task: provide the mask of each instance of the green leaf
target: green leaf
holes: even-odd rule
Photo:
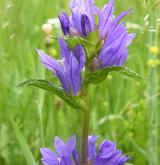
[[[88,84],[92,83],[95,84],[102,82],[104,80],[105,80],[109,73],[115,71],[113,72],[117,72],[131,78],[140,79],[145,79],[144,77],[129,69],[125,67],[124,67],[112,66],[114,67],[110,67],[102,69],[101,69],[95,72],[91,72],[87,74],[87,78],[85,83]]]
[[[86,51],[86,55],[88,59],[90,59],[94,57],[94,56],[96,57],[101,48],[101,46],[99,40],[99,32],[98,30],[93,32],[92,31],[89,35],[88,33],[87,39],[86,37],[85,39],[79,36],[69,37],[71,36],[66,36],[63,38],[67,43],[72,50],[74,49],[74,48],[77,44],[81,44],[85,49]]]
[[[133,71],[130,69],[126,67],[120,67],[122,68],[119,73],[131,78],[145,80],[146,78],[144,76],[140,75],[134,71]]]
[[[75,36],[71,38],[72,37],[66,36],[62,39],[64,39],[66,41],[71,49],[75,49],[73,48],[78,44],[80,44],[84,46],[92,45],[92,43],[90,41],[79,36]]]
[[[92,44],[90,45],[86,45],[86,47],[89,59],[92,59],[93,57],[97,57],[102,47],[101,42],[99,39],[99,31],[97,30],[93,32],[92,32],[87,36],[87,40]]]
[[[31,165],[35,165],[37,164],[29,147],[28,144],[27,144],[25,139],[23,135],[20,131],[16,123],[13,119],[12,116],[10,116],[14,131],[18,141],[20,145],[22,151],[24,155],[27,162],[27,164]]]
[[[84,109],[84,104],[83,100],[76,96],[70,96],[65,93],[61,87],[57,87],[56,85],[51,82],[44,80],[32,79],[28,79],[30,80],[27,80],[19,84],[18,87],[27,86],[35,86],[48,91],[59,96],[62,99],[72,107],[76,109]]]
[[[93,45],[94,45],[98,42],[99,38],[99,32],[100,31],[96,30],[93,32],[89,33],[86,39]]]

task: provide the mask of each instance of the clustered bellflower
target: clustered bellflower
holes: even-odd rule
[[[43,157],[42,160],[43,165],[80,165],[81,163],[81,159],[79,154],[76,148],[76,136],[72,136],[68,141],[66,144],[58,137],[55,137],[54,140],[54,147],[56,151],[57,152],[54,152],[47,148],[41,148],[40,150]],[[121,150],[117,150],[116,145],[116,144],[108,140],[104,140],[100,145],[98,152],[96,151],[96,147],[95,145],[97,138],[95,135],[92,135],[88,137],[88,164],[93,165],[124,165],[126,162],[128,158],[124,155],[123,155]]]
[[[72,0],[70,4],[70,6],[72,14],[73,15],[69,16],[64,12],[59,15],[59,19],[61,24],[62,32],[63,30],[64,35],[70,35],[71,37],[75,35],[79,35],[80,36],[85,37],[90,33],[96,30],[100,31],[99,32],[99,39],[102,43],[102,48],[98,56],[93,59],[92,63],[94,70],[96,70],[107,67],[116,66],[122,66],[126,60],[126,59],[128,55],[127,47],[131,44],[132,41],[135,36],[135,34],[129,34],[127,31],[126,27],[124,26],[124,22],[120,22],[126,15],[130,13],[130,11],[125,11],[120,14],[116,17],[114,15],[114,0],[110,0],[108,4],[104,5],[103,9],[102,10],[95,6],[93,0]],[[97,14],[99,18],[99,24],[97,25],[95,24],[94,15]]]
[[[67,94],[72,95],[70,94],[77,95],[81,88],[82,84],[81,72],[84,66],[85,62],[85,53],[84,49],[81,45],[77,44],[72,52],[71,50],[65,41],[61,38],[59,38],[60,51],[61,55],[61,60],[57,60],[47,55],[43,52],[41,50],[37,50],[37,51],[41,58],[42,63],[58,77],[61,83],[63,88]]]
[[[126,15],[130,13],[130,10],[123,12],[116,17],[114,15],[114,0],[109,0],[108,4],[107,4],[101,9],[95,6],[94,0],[71,0],[70,6],[72,14],[69,16],[64,12],[59,15],[59,18],[63,34],[68,36],[72,39],[74,36],[78,36],[84,38],[82,39],[87,39],[87,36],[91,33],[97,31],[99,32],[99,39],[96,38],[97,42],[101,46],[99,51],[88,61],[87,55],[87,51],[79,44],[75,45],[75,46],[72,50],[63,39],[59,37],[60,52],[61,56],[61,60],[57,60],[47,55],[43,52],[39,50],[36,50],[40,56],[42,63],[58,77],[60,81],[65,92],[69,95],[78,95],[83,83],[81,74],[86,62],[87,68],[91,74],[95,71],[105,68],[115,66],[122,66],[126,60],[128,53],[127,47],[128,48],[135,36],[135,34],[129,34],[122,20]],[[70,140],[65,144],[59,137],[55,137],[54,142],[56,153],[46,148],[41,148],[41,153],[43,157],[41,162],[45,165],[81,165],[82,159],[76,147],[76,137],[72,136]],[[124,165],[128,159],[121,151],[116,149],[116,144],[108,140],[104,140],[101,144],[98,151],[96,150],[95,143],[98,138],[94,135],[88,137],[87,150],[88,148],[87,160],[89,165]],[[99,22],[97,25],[94,19],[96,14],[99,18]]]
[[[130,13],[130,11],[125,11],[120,14],[116,17],[114,15],[114,0],[110,0],[109,3],[104,6],[101,10],[95,6],[93,0],[71,0],[70,6],[72,13],[70,17],[64,12],[59,15],[59,18],[64,35],[70,35],[71,38],[75,35],[78,35],[82,37],[86,37],[90,33],[98,29],[99,33],[99,42],[102,42],[102,46],[100,52],[92,59],[90,64],[94,71],[104,68],[114,66],[122,66],[126,60],[128,53],[127,49],[130,44],[135,36],[135,34],[129,34],[125,26],[124,27],[124,22],[120,22],[124,17],[126,15]],[[38,54],[41,56],[41,60],[45,65],[49,69],[54,72],[59,79],[61,83],[63,88],[67,94],[77,95],[81,89],[82,83],[81,72],[85,64],[85,52],[84,48],[80,45],[76,45],[73,52],[69,47],[63,40],[62,38],[59,38],[59,42],[61,51],[61,59],[62,57],[61,63],[57,60],[53,59],[42,52],[38,50]],[[94,15],[98,13],[99,19],[99,24],[97,25],[95,24]]]
[[[128,53],[127,49],[130,44],[135,36],[135,34],[129,34],[125,26],[124,27],[124,22],[120,22],[126,15],[130,13],[130,11],[125,11],[120,14],[116,17],[114,15],[114,0],[110,0],[108,4],[104,5],[103,9],[100,9],[94,5],[94,0],[71,0],[70,6],[72,14],[73,15],[69,16],[64,12],[59,15],[59,18],[64,35],[69,35],[71,38],[77,35],[84,38],[90,33],[96,30],[100,31],[99,32],[99,38],[97,42],[101,42],[101,48],[98,54],[92,58],[90,64],[91,68],[95,71],[103,68],[115,66],[122,66],[126,60]],[[62,61],[56,60],[48,56],[44,53],[38,49],[38,53],[40,56],[42,61],[48,69],[52,71],[59,79],[65,92],[70,95],[78,95],[79,91],[80,91],[82,86],[82,82],[81,73],[84,67],[85,63],[85,51],[83,47],[79,44],[75,46],[74,50],[71,50],[65,41],[60,37],[59,40]],[[99,17],[99,23],[97,26],[95,23],[94,16],[96,13]]]

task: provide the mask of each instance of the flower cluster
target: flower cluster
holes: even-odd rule
[[[99,31],[99,37],[97,40],[101,46],[100,50],[97,55],[95,55],[88,62],[87,60],[87,65],[91,66],[87,68],[93,68],[90,72],[98,70],[104,68],[114,66],[122,66],[126,60],[128,53],[127,49],[130,44],[135,36],[135,34],[129,34],[125,26],[124,27],[124,22],[120,22],[126,15],[130,13],[130,11],[125,11],[120,14],[116,17],[114,15],[114,0],[110,0],[109,3],[104,6],[101,10],[95,6],[93,0],[71,0],[70,6],[72,14],[73,15],[69,16],[64,12],[59,15],[59,18],[64,35],[67,35],[72,38],[75,36],[79,36],[85,38],[91,33],[95,31]],[[75,46],[74,50],[71,50],[68,45],[64,42],[62,38],[59,38],[59,42],[61,51],[61,55],[62,61],[56,60],[48,56],[44,53],[38,49],[38,53],[40,56],[42,61],[48,69],[52,71],[59,79],[65,92],[70,95],[78,95],[78,94],[82,87],[82,80],[81,73],[85,65],[86,59],[86,53],[85,49],[79,44]],[[94,18],[95,14],[97,14],[99,18],[99,24],[97,25]]]
[[[47,148],[41,148],[41,153],[43,157],[42,159],[42,163],[45,165],[80,165],[81,163],[81,159],[79,154],[76,148],[76,136],[72,136],[68,141],[66,144],[58,137],[55,137],[54,140],[54,147],[56,151],[56,153]],[[122,151],[116,149],[116,144],[108,140],[104,140],[100,145],[98,152],[97,153],[95,144],[97,139],[98,138],[94,135],[88,137],[88,164],[93,165],[124,165],[126,162],[128,158],[124,155],[123,156]]]
[[[42,63],[58,77],[61,83],[64,90],[69,94],[77,95],[77,94],[81,88],[82,84],[81,72],[84,66],[85,62],[85,53],[84,48],[80,45],[78,43],[75,47],[73,51],[71,51],[71,50],[64,40],[61,38],[59,38],[59,43],[60,47],[61,57],[62,60],[56,60],[47,55],[43,52],[39,50],[37,50],[37,51],[41,58]]]
[[[124,22],[120,22],[126,15],[130,13],[130,11],[125,11],[120,14],[116,17],[114,15],[114,0],[110,0],[109,3],[104,6],[101,11],[98,7],[97,8],[94,4],[93,0],[72,0],[70,4],[70,9],[71,7],[72,14],[70,17],[64,12],[59,15],[59,19],[61,24],[62,32],[63,30],[64,35],[70,35],[71,37],[75,35],[79,35],[83,37],[85,37],[90,33],[96,30],[100,31],[99,32],[99,39],[102,43],[102,48],[98,56],[93,59],[93,63],[94,67],[95,70],[106,67],[115,66],[122,66],[124,63],[128,55],[127,47],[131,44],[132,41],[135,36],[135,34],[128,34],[126,27],[124,26]],[[99,17],[99,23],[97,26],[95,23],[94,16],[96,13]]]

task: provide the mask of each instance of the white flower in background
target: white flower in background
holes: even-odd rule
[[[58,18],[51,18],[47,20],[47,23],[52,25],[56,28],[59,28],[60,27],[60,23]]]

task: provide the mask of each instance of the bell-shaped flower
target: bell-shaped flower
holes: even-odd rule
[[[125,11],[120,14],[115,18],[113,13],[114,11],[114,0],[110,0],[108,4],[105,5],[101,11],[99,11],[99,15],[100,19],[99,26],[100,37],[102,42],[102,48],[97,58],[96,57],[93,59],[93,63],[94,69],[95,70],[102,68],[114,66],[122,66],[126,60],[126,59],[128,55],[128,51],[127,49],[130,44],[135,37],[135,34],[129,34],[125,26],[124,27],[124,22],[120,22],[126,15],[130,13],[130,11]]]
[[[70,21],[68,15],[64,12],[63,12],[59,15],[59,19],[61,24],[61,28],[64,34],[65,35],[69,35],[70,31]]]
[[[119,33],[119,31],[120,30],[122,30],[121,27],[124,28],[122,23],[116,28],[118,28],[120,29],[118,31],[117,29],[113,32],[113,35],[109,34],[103,47],[98,56],[98,58],[94,58],[93,63],[94,67],[94,71],[95,70],[102,68],[114,66],[120,66],[124,65],[125,62],[128,55],[128,51],[127,49],[128,47],[131,43],[135,36],[135,34],[128,34],[128,32],[126,31]],[[117,36],[117,38],[114,37]]]
[[[37,50],[38,53],[41,58],[41,62],[58,77],[60,81],[65,92],[70,95],[77,95],[80,90],[81,90],[82,84],[82,80],[81,73],[83,68],[85,64],[85,52],[83,47],[79,44],[76,45],[73,51],[71,51],[71,50],[65,41],[61,38],[59,38],[60,51],[61,55],[61,60],[57,60],[47,55],[43,52],[41,50]]]
[[[42,159],[42,163],[45,165],[75,165],[72,163],[74,163],[72,159],[71,160],[72,153],[75,149],[76,145],[76,138],[77,137],[73,136],[68,140],[69,141],[65,144],[59,137],[55,137],[54,140],[54,147],[56,151],[56,153],[55,153],[49,149],[47,148],[41,148],[40,150],[43,157]]]
[[[127,162],[128,158],[124,155],[122,155],[122,151],[121,150],[117,150],[116,148],[116,144],[108,140],[103,140],[105,141],[101,143],[99,150],[96,156],[94,161],[94,165],[109,165],[107,164],[112,165],[123,165]]]
[[[121,150],[117,150],[116,144],[108,140],[105,140],[101,143],[98,151],[96,151],[96,147],[95,145],[97,138],[95,135],[90,135],[92,136],[88,136],[88,164],[95,165],[123,165],[127,162],[128,158],[124,155],[123,155]],[[81,158],[79,153],[76,148],[76,138],[75,136],[71,136],[73,137],[65,144],[60,138],[56,137],[55,140],[55,149],[57,153],[55,153],[50,150],[46,148],[42,148],[41,151],[42,157],[43,155],[42,161],[43,165],[81,165]]]
[[[64,35],[66,35],[70,34],[71,36],[76,35],[85,36],[89,33],[93,31],[95,26],[94,16],[95,10],[94,12],[94,7],[93,0],[71,0],[70,6],[72,14],[69,18],[65,12],[64,12],[59,15],[59,19],[61,24],[62,32],[63,30]]]

